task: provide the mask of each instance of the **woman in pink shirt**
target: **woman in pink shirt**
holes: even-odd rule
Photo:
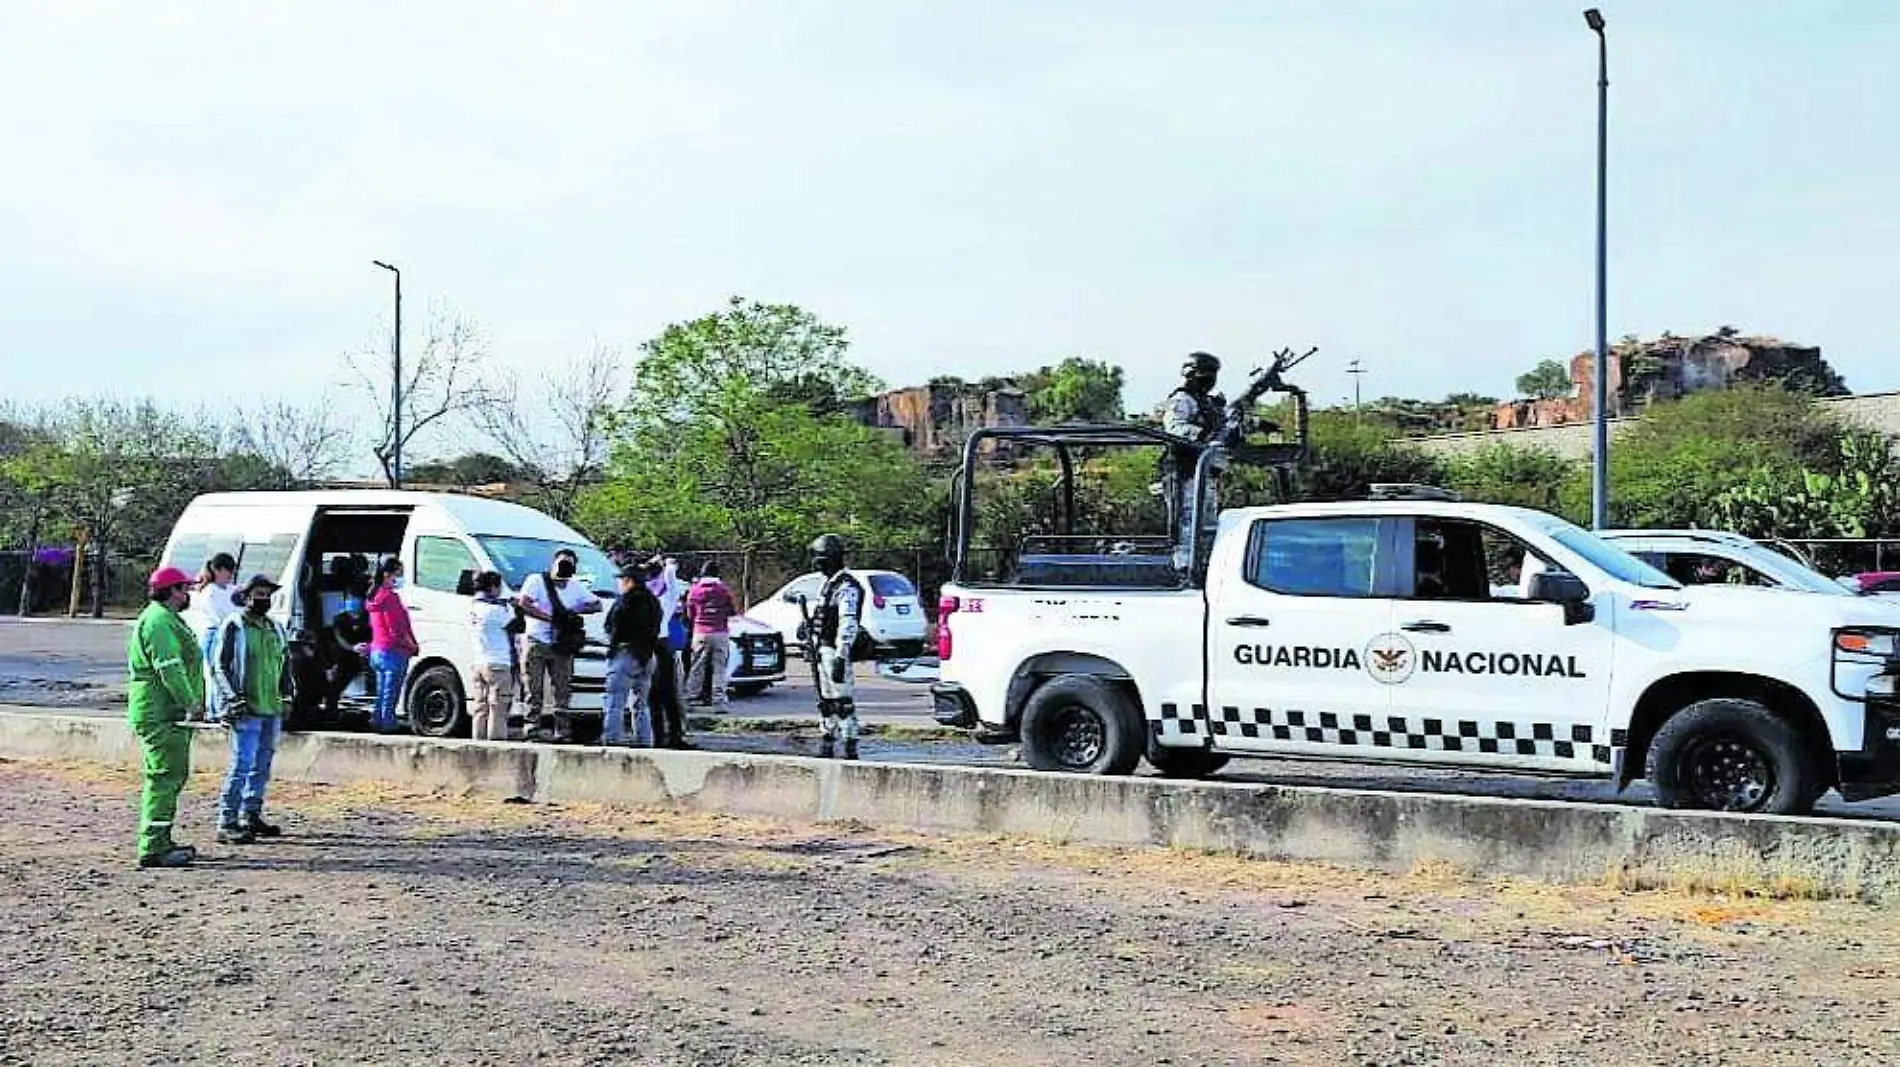
[[[409,614],[398,593],[403,584],[404,566],[398,558],[390,557],[378,565],[373,586],[365,604],[372,635],[369,646],[369,660],[377,682],[373,729],[380,733],[392,733],[398,729],[397,711],[408,666],[419,651]]]

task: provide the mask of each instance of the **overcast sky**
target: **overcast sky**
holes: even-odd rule
[[[1350,395],[1347,360],[1364,358],[1367,394],[1508,393],[1519,371],[1591,344],[1595,45],[1575,2],[1551,0],[1143,0],[694,0],[687,2],[0,3],[0,395],[43,400],[99,385],[123,394],[314,395],[339,376],[339,354],[370,342],[387,312],[389,278],[370,259],[402,265],[412,314],[445,299],[485,324],[498,358],[524,368],[584,351],[595,339],[632,349],[667,323],[716,309],[728,293],[800,304],[849,329],[855,358],[892,384],[1011,371],[1078,354],[1121,363],[1138,404],[1158,400],[1187,350],[1206,347],[1243,367],[1278,345],[1322,346],[1306,380],[1323,403]],[[1884,0],[1607,0],[1612,64],[1611,334],[1700,331],[1726,323],[1819,345],[1857,391],[1900,388],[1892,315],[1900,240],[1900,5]]]

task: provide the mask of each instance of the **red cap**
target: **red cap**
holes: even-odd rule
[[[178,586],[191,584],[193,580],[191,576],[177,567],[168,566],[157,569],[151,576],[148,582],[148,591],[156,592]]]

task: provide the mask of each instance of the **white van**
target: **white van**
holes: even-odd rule
[[[412,665],[402,710],[417,734],[442,737],[467,734],[466,694],[471,691],[476,647],[466,611],[474,574],[488,569],[502,574],[510,596],[529,575],[547,570],[557,549],[568,548],[579,557],[578,577],[606,602],[617,596],[616,569],[605,554],[575,530],[533,509],[510,503],[463,495],[381,490],[209,493],[193,500],[176,523],[163,562],[195,574],[212,554],[228,552],[239,561],[239,582],[261,573],[281,584],[272,613],[292,634],[300,687],[295,714],[309,722],[322,703],[312,665],[328,646],[326,602],[336,603],[332,566],[339,557],[362,556],[372,569],[377,560],[399,552],[408,574],[401,598],[411,614],[421,652]],[[604,612],[585,616],[591,644],[576,658],[571,704],[581,732],[596,729],[605,691]],[[344,707],[365,711],[372,698],[367,679],[358,679],[345,694]],[[185,615],[195,630],[202,625],[196,602]]]

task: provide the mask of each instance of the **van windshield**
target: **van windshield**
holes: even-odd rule
[[[616,594],[618,570],[601,550],[591,545],[530,538],[478,534],[474,537],[482,546],[511,589],[519,590],[528,576],[548,571],[552,566],[554,554],[561,549],[569,549],[578,556],[577,577],[598,593]]]

